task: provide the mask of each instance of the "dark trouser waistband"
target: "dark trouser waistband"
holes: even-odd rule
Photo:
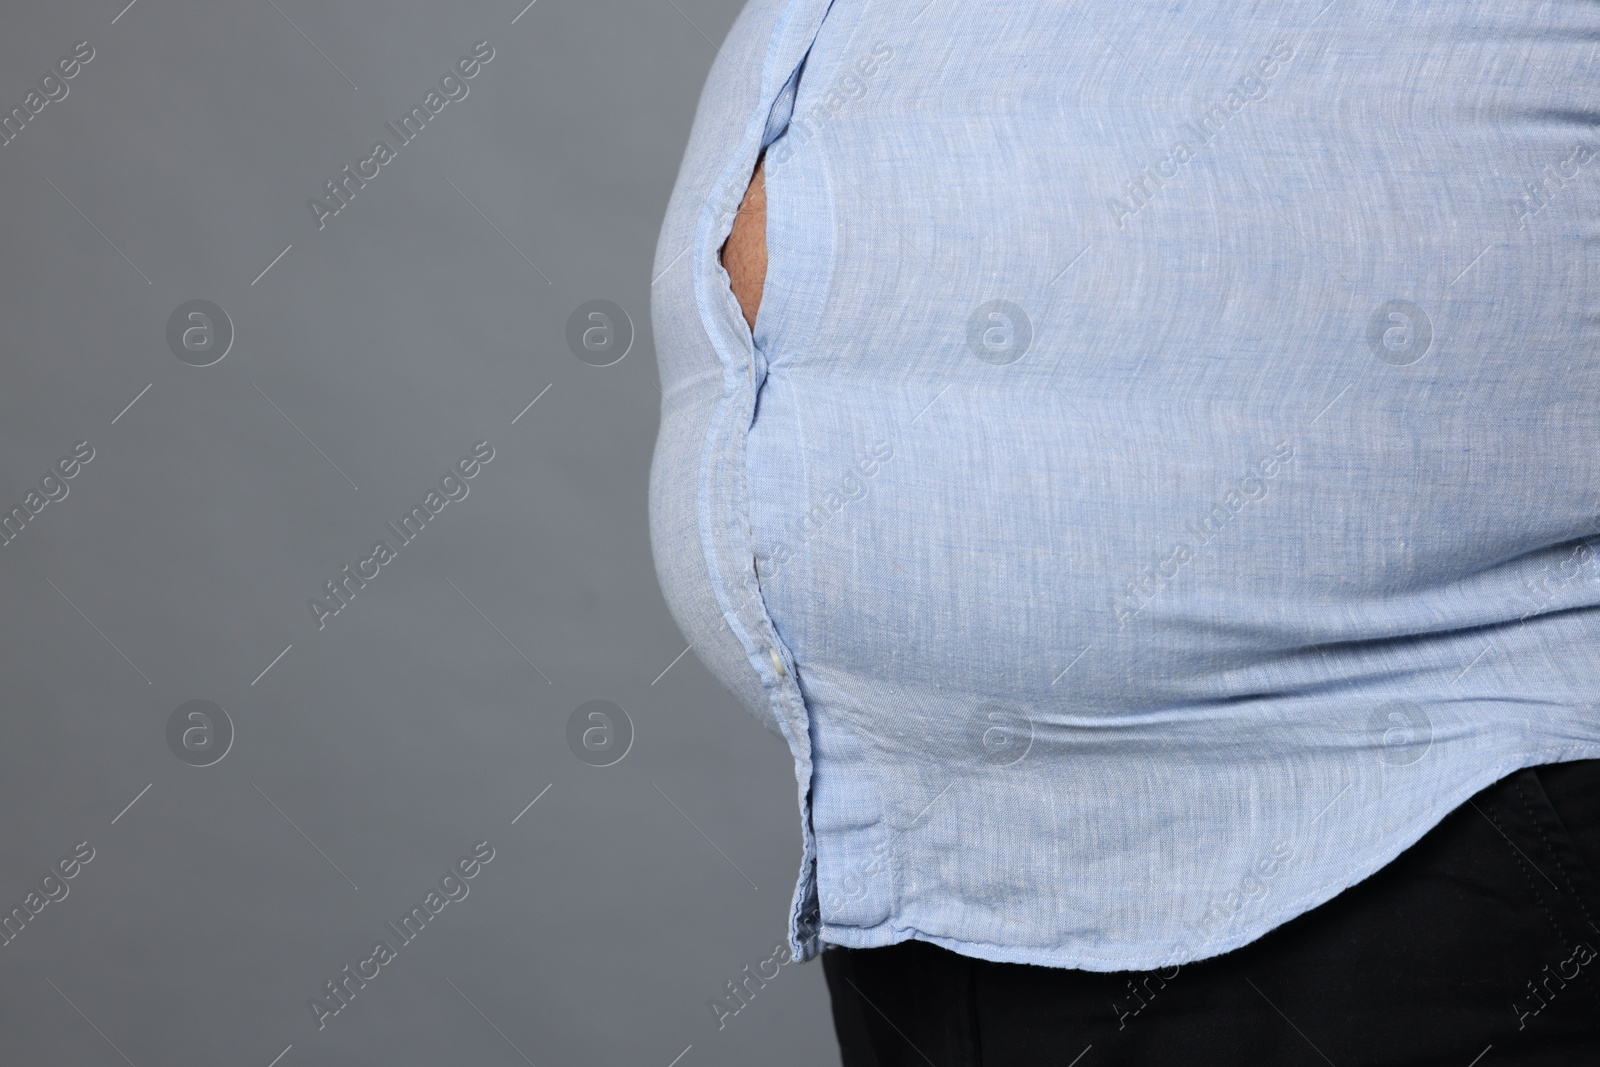
[[[1484,789],[1373,877],[1233,953],[1160,971],[1100,973],[984,961],[916,940],[865,951],[829,946],[822,955],[845,1067],[1105,1067],[1109,1065],[1259,1065],[1329,1063],[1341,1067],[1435,1064],[1483,1067],[1600,1063],[1600,759],[1523,769]]]

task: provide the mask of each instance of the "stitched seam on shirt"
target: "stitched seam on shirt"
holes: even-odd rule
[[[803,961],[820,952],[816,911],[815,841],[809,815],[812,799],[809,735],[797,739],[787,712],[800,708],[798,728],[808,729],[804,704],[791,670],[789,679],[767,676],[771,668],[762,652],[768,635],[778,645],[776,631],[762,601],[755,573],[723,576],[714,538],[707,534],[714,521],[707,511],[706,478],[715,479],[717,491],[725,494],[730,483],[736,487],[737,533],[747,554],[752,549],[745,451],[748,441],[748,417],[754,410],[753,392],[741,428],[738,470],[726,470],[733,463],[717,432],[726,419],[738,414],[739,386],[746,373],[724,344],[726,338],[715,323],[707,302],[710,287],[703,261],[711,230],[721,230],[720,220],[712,226],[712,216],[737,177],[736,156],[727,160],[712,181],[712,195],[702,204],[695,228],[691,289],[701,328],[722,367],[722,386],[705,440],[697,505],[702,544],[713,592],[729,629],[744,648],[747,663],[756,672],[781,731],[797,761],[796,770],[809,776],[800,801],[803,825],[801,869],[788,916]],[[763,128],[768,117],[761,109],[767,83],[790,22],[805,0],[789,0],[771,30],[755,112],[748,121],[740,145],[762,132],[751,128],[758,118]],[[750,633],[738,615],[755,598],[753,623],[759,633]],[[732,295],[726,291],[719,295],[725,302]],[[718,248],[728,234],[720,233]]]
[[[738,399],[738,379],[745,378],[745,369],[725,347],[724,338],[706,304],[711,286],[702,258],[708,242],[714,239],[719,247],[727,235],[721,232],[721,222],[712,224],[712,216],[740,174],[735,165],[742,152],[730,157],[712,180],[711,193],[703,203],[695,227],[691,289],[701,327],[722,369],[722,387],[704,445],[714,465],[728,460],[718,434],[728,432],[723,422],[733,411]],[[783,689],[782,679],[767,680],[770,669],[763,652],[765,634],[748,633],[737,616],[750,603],[743,596],[756,593],[758,618],[752,620],[760,630],[773,630],[752,575],[724,577],[706,528],[710,522],[703,490],[699,501],[702,541],[713,591],[731,631],[744,647],[747,663],[755,671],[767,695],[768,704],[778,718],[792,750],[798,746],[783,718],[783,703],[777,692]],[[771,29],[756,104],[740,141],[741,146],[753,136],[758,142],[762,131],[754,128],[758,120],[763,129],[772,103],[764,95],[789,25],[802,6],[805,0],[789,0]],[[748,493],[742,469],[732,473],[740,495],[736,505],[745,550],[751,547],[748,513]],[[718,491],[726,493],[728,472],[717,471]],[[731,293],[725,283],[716,297],[721,300],[731,300]],[[737,586],[742,594],[735,605],[730,585]],[[736,431],[747,437],[748,425]],[[739,325],[749,331],[739,315]],[[754,411],[753,396],[749,411]]]
[[[1127,956],[1072,954],[1074,962],[1043,965],[1084,969],[1084,964],[1110,965],[1110,970],[1138,970],[1169,966],[1175,963],[1186,965],[1213,958],[1251,943],[1266,933],[1330,899],[1320,889],[1292,898],[1280,907],[1261,932],[1204,957],[1178,959],[1169,954],[1153,964],[1130,965]],[[1490,779],[1482,788],[1461,798],[1456,806],[1463,806],[1512,773],[1538,763],[1560,762],[1573,759],[1600,758],[1592,745],[1577,743],[1563,748],[1541,749],[1533,762],[1512,763],[1509,768],[1499,765],[1490,769]],[[945,936],[947,940],[967,947],[1015,950],[1014,944],[950,935],[934,935],[913,927],[896,925],[894,914],[875,928],[887,926],[895,932],[909,935],[924,934],[926,938]],[[1345,886],[1353,886],[1385,867],[1386,862]],[[1450,808],[1432,822],[1436,826],[1455,809]]]
[[[738,399],[737,386],[731,379],[734,362],[723,343],[724,339],[706,303],[709,284],[702,261],[708,226],[730,182],[734,160],[729,158],[711,180],[706,199],[700,204],[693,231],[690,290],[700,328],[721,368],[720,389],[703,442],[696,498],[697,524],[713,596],[725,624],[744,654],[747,667],[755,672],[766,701],[791,752],[799,749],[793,733],[767,683],[757,652],[763,643],[746,631],[739,616],[746,601],[733,595],[735,585],[743,593],[736,577],[725,581],[717,551],[719,536],[711,531],[719,523],[726,527],[726,520],[710,515],[708,484],[720,495],[726,496],[726,447],[723,442],[724,429]],[[768,73],[772,70],[787,21],[802,0],[789,0],[769,31],[756,104],[738,144],[748,141],[755,114],[759,114]]]

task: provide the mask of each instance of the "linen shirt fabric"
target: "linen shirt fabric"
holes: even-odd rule
[[[1214,956],[1247,943],[1374,873],[1479,790],[1520,767],[1600,756],[1600,17],[1600,5],[1564,0],[1335,0],[1244,4],[1010,0],[750,0],[715,58],[657,245],[651,306],[664,403],[649,492],[653,551],[667,604],[700,659],[792,752],[804,837],[788,932],[794,957],[920,939],[981,959],[1103,971],[1152,969]],[[766,152],[768,275],[754,331],[747,329],[717,256],[761,150]]]

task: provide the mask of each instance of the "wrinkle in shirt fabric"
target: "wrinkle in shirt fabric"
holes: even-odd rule
[[[652,310],[665,400],[651,483],[652,540],[666,600],[701,659],[793,753],[804,848],[789,923],[792,952],[810,959],[825,941],[862,949],[917,938],[981,959],[1105,971],[1150,969],[1210,957],[1247,943],[1372,874],[1481,788],[1524,766],[1600,756],[1600,52],[1600,6],[1575,2],[1156,4],[839,0],[754,0],[740,15],[710,75],[658,245]],[[759,152],[766,148],[769,271],[754,331],[747,330],[716,258]]]

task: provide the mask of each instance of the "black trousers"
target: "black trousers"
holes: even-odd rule
[[[1600,1065],[1600,759],[1524,768],[1481,792],[1375,875],[1248,945],[1224,955],[1159,971],[1105,973],[983,961],[917,940],[865,951],[828,945],[821,955],[845,1067],[1105,1067],[1109,1065],[1275,1065],[1505,1067],[1528,1065]]]

